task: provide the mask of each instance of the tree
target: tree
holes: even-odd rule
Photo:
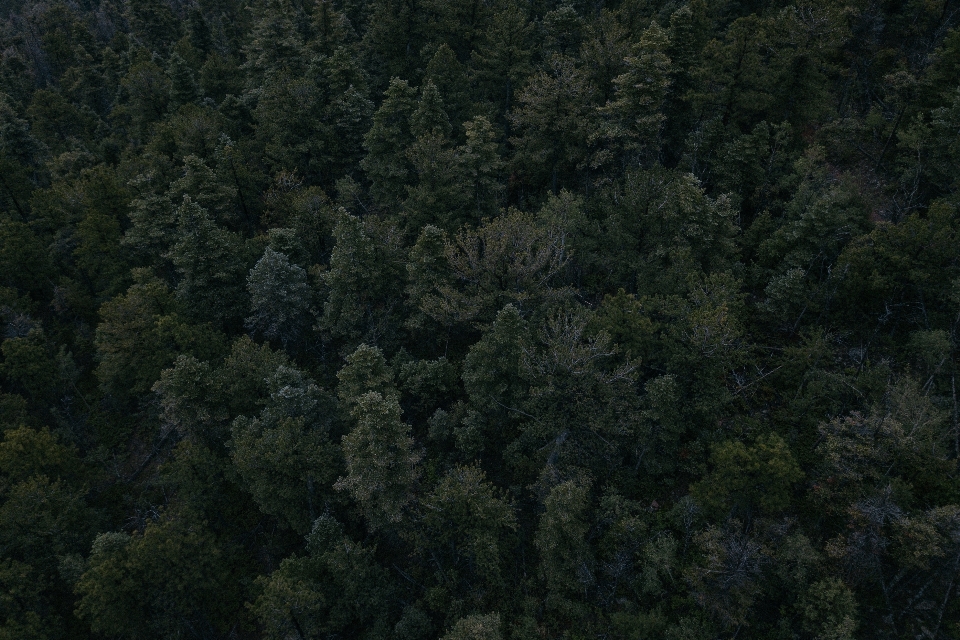
[[[344,365],[337,374],[338,382],[337,393],[345,417],[349,417],[362,396],[369,392],[376,392],[385,397],[399,398],[393,372],[380,349],[366,344],[361,344],[355,351],[346,357]]]
[[[756,443],[749,447],[738,441],[730,441],[717,445],[710,454],[714,471],[701,482],[691,488],[692,493],[707,509],[730,510],[738,515],[751,517],[754,511],[766,514],[774,514],[783,510],[790,505],[792,485],[804,477],[785,442],[775,432],[758,438]]]
[[[263,0],[256,13],[258,18],[252,29],[244,50],[246,61],[244,66],[248,73],[248,85],[254,89],[273,76],[278,75],[295,78],[303,73],[308,56],[304,55],[302,38],[294,23],[298,13],[289,0]]]
[[[170,108],[175,109],[182,105],[191,103],[197,100],[199,96],[199,88],[196,82],[193,71],[188,64],[178,53],[174,52],[171,56],[167,72],[170,78]]]
[[[262,512],[279,517],[299,533],[307,533],[318,514],[323,496],[328,494],[339,467],[337,453],[328,435],[334,416],[333,399],[299,370],[281,365],[267,381],[271,398],[258,417],[238,416],[232,423],[231,459]]]
[[[160,376],[160,372],[172,362],[173,354],[164,348],[158,325],[160,317],[169,313],[175,305],[170,291],[158,280],[149,278],[140,271],[140,281],[131,286],[127,292],[104,303],[100,309],[101,323],[97,327],[96,343],[98,360],[97,375],[101,386],[108,392],[122,396],[129,394],[139,395],[147,392]]]
[[[0,94],[0,168],[4,177],[0,181],[0,194],[3,198],[0,202],[4,208],[14,210],[21,219],[27,215],[30,193],[37,182],[39,166],[46,152],[42,144],[30,134],[28,123],[18,115],[10,104],[10,98],[4,94]]]
[[[4,621],[0,629],[0,638],[22,638],[28,640],[46,640],[62,630],[63,623],[61,619],[44,611],[43,593],[44,583],[31,566],[6,557],[0,564],[0,584],[3,590],[3,595],[0,599],[0,611]]]
[[[26,336],[9,338],[0,343],[0,351],[4,359],[0,363],[0,374],[19,391],[23,392],[37,404],[43,404],[52,400],[56,397],[61,381],[58,363],[50,348],[51,347],[42,329],[37,328],[29,331]]]
[[[349,18],[345,12],[337,9],[331,0],[319,0],[313,12],[312,19],[313,30],[316,36],[310,43],[313,48],[323,54],[330,55],[337,48],[353,41],[357,38]]]
[[[534,189],[547,185],[556,195],[562,187],[573,188],[591,181],[588,177],[592,168],[589,156],[590,139],[597,126],[595,91],[583,69],[570,57],[555,55],[549,62],[548,68],[534,75],[517,97],[517,105],[508,117],[519,133],[510,140],[517,150],[512,164],[527,180]]]
[[[498,601],[506,585],[505,571],[510,553],[508,534],[518,527],[512,507],[479,468],[458,466],[449,471],[422,500],[418,507],[421,514],[416,532],[412,534],[415,551],[425,562],[430,561],[438,565],[434,579],[452,600],[466,599],[471,602],[471,608]]]
[[[265,637],[274,640],[286,639],[294,632],[302,638],[329,633],[365,633],[372,637],[388,635],[391,629],[393,603],[397,590],[388,571],[379,565],[376,558],[376,548],[363,546],[342,535],[341,527],[331,516],[321,516],[316,522],[310,537],[310,555],[303,557],[294,555],[283,560],[279,568],[270,575],[258,578],[260,593],[252,606],[264,629]]]
[[[427,63],[424,73],[424,87],[429,83],[436,85],[439,95],[443,97],[444,109],[447,113],[457,139],[460,135],[459,125],[475,113],[472,93],[467,68],[462,64],[453,50],[447,43],[442,43]]]
[[[510,2],[494,14],[490,23],[471,54],[472,75],[478,82],[485,98],[495,105],[497,115],[503,117],[512,110],[515,93],[533,69],[531,59],[533,54],[532,37],[534,29],[527,14],[516,3]]]
[[[460,213],[464,207],[464,191],[457,165],[457,154],[451,146],[451,126],[438,90],[431,81],[427,80],[417,107],[410,119],[411,134],[416,138],[406,152],[417,182],[406,187],[407,197],[403,204],[405,226],[411,230],[417,230],[428,224],[437,224],[442,227],[453,228],[461,217]]]
[[[52,274],[52,265],[40,239],[26,223],[10,219],[4,216],[0,218],[0,275],[0,285],[20,291],[21,294],[37,296],[42,296],[49,287],[48,280]]]
[[[134,130],[141,140],[148,138],[150,125],[164,117],[168,108],[170,93],[169,75],[142,51],[136,62],[132,64],[120,81],[123,101],[116,109],[116,117],[128,118]]]
[[[442,636],[442,640],[498,640],[502,639],[501,626],[501,616],[497,613],[483,615],[479,614],[464,617],[458,620],[446,634]]]
[[[413,489],[420,473],[418,465],[422,455],[415,450],[409,427],[400,420],[400,408],[396,398],[371,391],[359,396],[350,414],[357,424],[343,439],[342,444],[347,473],[336,482],[335,489],[348,492],[361,508],[370,528],[374,530],[397,525],[403,521],[407,506],[413,499]]]
[[[545,592],[545,605],[565,618],[577,620],[586,616],[584,603],[595,582],[595,558],[588,542],[590,498],[589,483],[575,480],[568,480],[553,486],[544,502],[544,512],[540,519],[534,540],[540,558],[539,573]]]
[[[368,26],[363,36],[363,46],[368,52],[373,63],[371,67],[377,71],[377,85],[382,86],[387,84],[389,78],[403,78],[412,79],[415,75],[416,66],[420,61],[419,54],[430,37],[427,29],[428,21],[427,3],[420,0],[375,0],[367,10],[369,15]]]
[[[614,79],[615,97],[600,110],[611,119],[603,134],[613,144],[616,155],[623,159],[615,164],[629,165],[631,159],[639,157],[644,165],[649,166],[660,160],[661,133],[666,119],[665,106],[671,83],[671,62],[667,54],[670,43],[667,33],[654,22],[642,34],[631,55],[624,59],[626,71]]]
[[[132,34],[150,51],[165,56],[174,42],[179,38],[181,31],[181,24],[168,5],[160,0],[128,0],[126,9],[127,17],[132,28]]]
[[[498,135],[493,126],[486,117],[478,116],[463,124],[467,142],[458,148],[458,160],[466,182],[467,190],[472,199],[470,217],[473,222],[492,216],[499,210],[502,198],[501,172],[504,166],[497,144]]]
[[[216,539],[202,521],[188,513],[165,517],[162,521],[149,523],[143,531],[130,535],[112,532],[100,534],[94,541],[86,569],[75,587],[80,598],[77,607],[77,615],[88,621],[92,630],[121,637],[136,638],[147,634],[173,638],[192,629],[207,634],[221,633],[237,622],[233,618],[239,593],[231,576],[234,551],[230,545]]]
[[[858,625],[855,596],[843,582],[835,578],[829,578],[813,584],[798,605],[803,617],[802,626],[804,631],[812,636],[833,640],[846,640],[854,638]]]
[[[307,281],[306,271],[297,265],[290,263],[288,256],[267,247],[262,257],[250,271],[247,280],[252,315],[246,318],[245,327],[269,340],[279,340],[285,348],[290,343],[298,340],[310,315],[312,291]]]
[[[530,328],[515,306],[508,304],[497,315],[494,321],[477,342],[471,345],[463,363],[463,384],[473,406],[455,433],[458,448],[468,455],[477,456],[488,450],[492,452],[504,451],[511,442],[518,437],[520,430],[530,417],[519,409],[527,397],[529,382],[522,367],[522,356],[530,341]]]
[[[406,150],[415,138],[409,128],[408,122],[416,110],[415,90],[404,80],[394,77],[384,95],[383,101],[373,117],[373,123],[363,142],[368,155],[360,162],[371,182],[371,193],[378,204],[389,209],[396,209],[404,198],[410,170],[409,161],[406,157]]]
[[[322,281],[327,293],[320,325],[333,338],[344,343],[348,352],[363,342],[373,344],[390,343],[396,328],[395,316],[399,311],[403,264],[398,232],[383,223],[369,218],[365,221],[341,211],[339,219],[334,229],[335,244],[330,260],[329,270],[323,274]]]
[[[202,321],[209,321],[219,325],[236,322],[248,307],[247,294],[242,284],[244,275],[249,269],[248,250],[239,236],[220,227],[211,220],[209,214],[186,196],[177,211],[178,240],[171,248],[168,255],[181,277],[175,293],[192,318]]]
[[[524,310],[540,309],[565,298],[568,292],[565,287],[553,285],[569,258],[565,230],[556,221],[538,218],[515,210],[511,210],[498,217],[485,222],[477,229],[464,228],[444,243],[444,256],[450,279],[437,281],[433,292],[421,285],[417,303],[421,311],[442,324],[486,324],[508,303]]]
[[[655,167],[648,170],[628,171],[620,182],[605,189],[600,197],[603,223],[579,237],[579,242],[590,244],[573,247],[588,260],[600,260],[599,264],[589,266],[592,271],[609,274],[605,287],[619,287],[649,295],[684,292],[689,276],[694,273],[715,273],[729,268],[735,260],[736,250],[733,238],[737,230],[729,199],[725,197],[710,198],[700,183],[691,175]]]
[[[509,448],[513,463],[521,472],[540,471],[540,482],[550,486],[559,478],[566,478],[588,469],[596,477],[609,477],[616,472],[625,454],[642,461],[641,430],[637,420],[638,398],[634,390],[634,363],[620,359],[607,334],[587,331],[593,317],[585,310],[574,307],[555,311],[540,320],[534,332],[533,343],[523,349],[521,365],[530,387],[519,409],[533,418],[524,425],[520,437]]]
[[[259,89],[257,104],[253,114],[257,124],[257,136],[274,171],[294,171],[312,180],[322,177],[328,181],[325,142],[332,139],[325,102],[324,89],[316,77],[317,71],[312,69],[309,75],[295,75],[284,72],[276,72],[266,79]]]

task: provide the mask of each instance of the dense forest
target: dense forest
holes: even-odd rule
[[[2,0],[0,22],[0,639],[524,640],[528,639],[807,640],[960,638],[960,404],[960,6],[949,0],[51,0]]]

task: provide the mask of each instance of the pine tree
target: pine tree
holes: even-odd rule
[[[29,196],[39,176],[37,170],[46,152],[42,144],[30,134],[28,123],[17,115],[10,103],[9,96],[0,93],[0,198],[0,206],[14,210],[20,218],[25,218],[28,212]]]
[[[246,317],[245,326],[254,333],[259,334],[268,340],[279,340],[284,347],[298,340],[310,316],[312,292],[307,282],[307,275],[304,269],[290,262],[288,256],[267,247],[262,257],[250,271],[247,280],[252,315]]]
[[[414,450],[414,443],[410,435],[410,427],[401,421],[397,398],[370,391],[356,399],[351,414],[357,425],[343,439],[342,445],[346,464],[346,474],[337,481],[335,488],[348,492],[361,508],[371,529],[375,530],[401,523],[408,504],[413,500],[414,485],[420,474],[419,466],[420,454]]]
[[[532,70],[533,45],[532,41],[534,29],[525,11],[515,3],[509,3],[504,8],[496,13],[476,48],[471,53],[471,67],[486,99],[496,105],[498,115],[503,117],[514,108],[514,96]]]
[[[408,194],[403,206],[404,222],[407,230],[418,230],[428,224],[435,224],[445,228],[454,228],[464,207],[464,189],[458,176],[457,156],[450,139],[451,126],[436,86],[429,80],[425,83],[416,111],[411,115],[410,123],[411,133],[417,138],[406,151],[417,182],[406,187]]]
[[[360,164],[371,181],[371,192],[378,204],[389,209],[397,208],[406,195],[404,186],[408,183],[411,170],[405,151],[415,138],[409,128],[410,119],[417,108],[414,89],[404,80],[393,78],[380,107],[374,115],[372,127],[366,135],[364,144],[367,154]]]
[[[590,170],[589,147],[597,125],[595,91],[586,72],[572,58],[555,55],[549,62],[547,68],[535,74],[517,97],[517,104],[508,118],[517,130],[517,135],[510,139],[516,150],[512,166],[536,190],[546,185],[555,195],[564,186],[578,186]]]
[[[261,4],[256,13],[258,19],[253,27],[244,50],[246,60],[244,67],[248,73],[249,88],[256,89],[266,80],[281,72],[291,78],[299,78],[305,69],[308,56],[304,55],[302,40],[294,22],[297,12],[289,0],[261,0]]]
[[[428,82],[434,84],[443,98],[444,109],[449,116],[451,124],[457,129],[458,124],[467,119],[473,110],[473,104],[470,83],[465,66],[458,60],[455,52],[445,43],[440,45],[426,66],[424,73],[424,88]]]
[[[642,35],[631,56],[625,59],[627,71],[613,80],[616,90],[615,99],[603,108],[602,112],[612,118],[605,135],[620,152],[630,158],[640,157],[647,167],[660,160],[661,133],[666,117],[664,109],[671,81],[671,62],[666,53],[670,43],[667,34],[654,22]]]
[[[472,221],[475,222],[492,215],[499,210],[503,194],[501,179],[501,173],[505,164],[501,157],[497,142],[498,134],[487,118],[480,115],[463,124],[467,141],[457,149],[457,158],[462,172],[466,190],[472,198]]]
[[[181,23],[174,14],[166,3],[161,0],[126,0],[126,16],[130,23],[133,34],[140,43],[150,51],[166,57],[172,44],[179,39]]]
[[[170,78],[170,108],[175,109],[183,105],[195,102],[199,96],[199,90],[192,70],[187,63],[178,53],[174,52],[170,58],[167,73]]]
[[[391,228],[375,226],[342,212],[334,231],[336,242],[330,260],[330,268],[323,275],[323,283],[327,291],[320,325],[332,338],[343,343],[345,349],[350,352],[360,343],[390,345],[395,338],[402,289],[404,260],[399,243],[399,234]]]
[[[313,49],[325,55],[331,55],[337,49],[354,41],[357,37],[346,13],[336,8],[331,0],[317,0],[316,5],[313,9],[312,16],[312,25],[315,36],[310,44]]]
[[[178,238],[168,255],[180,276],[176,291],[176,295],[192,318],[217,324],[236,322],[248,307],[248,296],[244,286],[244,275],[249,269],[246,246],[238,236],[219,227],[211,220],[207,212],[188,198],[184,198],[183,204],[177,209],[177,224]]]
[[[257,417],[238,416],[232,424],[231,458],[250,492],[262,511],[279,517],[300,534],[306,534],[317,517],[337,473],[337,453],[328,435],[332,419],[333,399],[300,371],[291,367],[282,366],[267,380],[270,396],[267,405]]]

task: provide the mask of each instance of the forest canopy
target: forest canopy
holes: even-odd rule
[[[5,0],[0,5],[0,640],[110,639],[659,640],[832,640],[960,638],[960,404],[960,5],[938,0]]]

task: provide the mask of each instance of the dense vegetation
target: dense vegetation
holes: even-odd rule
[[[651,0],[3,0],[0,50],[0,638],[542,639],[960,638],[960,430],[956,380],[960,358],[960,11],[950,0],[668,1]]]

